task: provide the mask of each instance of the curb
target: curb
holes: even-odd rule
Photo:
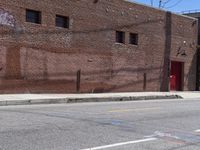
[[[28,105],[45,104],[57,104],[74,103],[92,102],[109,102],[132,101],[148,100],[169,99],[183,99],[181,96],[177,95],[167,95],[163,96],[139,96],[117,97],[109,97],[105,98],[100,97],[88,98],[65,98],[43,99],[38,99],[16,100],[8,100],[0,101],[0,106],[4,106],[19,105]]]
[[[167,95],[165,96],[136,96],[122,97],[118,97],[102,98],[83,98],[75,99],[77,98],[72,99],[68,99],[68,103],[74,103],[89,102],[108,102],[117,101],[115,102],[120,101],[118,102],[123,101],[134,101],[149,100],[167,99],[184,99],[181,96],[177,95]]]

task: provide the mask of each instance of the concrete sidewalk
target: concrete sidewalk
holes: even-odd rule
[[[65,103],[86,102],[91,102],[120,101],[132,101],[143,100],[164,99],[179,99],[177,98],[184,99],[190,99],[195,98],[195,99],[199,98],[200,100],[200,92],[134,92],[130,93],[111,93],[91,94],[6,94],[0,95],[0,106],[15,105],[19,105],[40,104],[48,104]]]

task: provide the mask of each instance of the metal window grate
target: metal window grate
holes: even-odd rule
[[[69,17],[61,16],[60,15],[56,15],[56,26],[59,27],[65,28],[69,28]]]
[[[41,24],[41,12],[39,11],[31,10],[27,9],[26,12],[26,22],[37,23],[37,24]]]

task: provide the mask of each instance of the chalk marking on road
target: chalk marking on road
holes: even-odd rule
[[[82,149],[83,150],[98,150],[110,148],[115,147],[126,145],[140,143],[152,141],[157,140],[157,138],[146,138],[148,139],[143,139],[134,141],[130,141],[126,142],[118,143],[107,145],[97,147]]]
[[[143,111],[156,110],[160,110],[160,108],[159,107],[156,107],[152,108],[142,108],[136,109],[138,108],[134,109],[123,109],[111,110],[107,112],[111,113],[124,112],[138,111]]]
[[[200,132],[200,129],[198,129],[193,132]]]

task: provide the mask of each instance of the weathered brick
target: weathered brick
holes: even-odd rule
[[[166,24],[166,12],[161,10],[121,0],[99,0],[96,4],[91,0],[55,0],[57,1],[44,0],[40,1],[36,0],[0,0],[0,54],[1,60],[0,81],[0,92],[4,93],[17,92],[76,92],[76,79],[77,71],[81,69],[81,92],[119,92],[142,91],[159,91],[168,88],[168,76],[166,64],[167,59],[171,60],[184,62],[184,83],[183,90],[195,90],[196,68],[197,23],[195,19],[184,16],[173,14],[171,16],[171,51],[166,44],[166,31],[168,27]],[[26,9],[30,9],[37,10],[42,12],[42,24],[36,24],[25,22]],[[69,29],[64,29],[55,27],[55,18],[56,14],[70,17],[70,22]],[[126,32],[126,37],[125,44],[115,43],[115,31],[117,30]],[[130,45],[128,37],[128,33],[138,33],[139,37],[138,45]],[[185,50],[187,56],[177,55],[180,48]],[[1,14],[6,15],[5,21],[1,19]],[[146,74],[147,82],[144,84],[144,74]]]

